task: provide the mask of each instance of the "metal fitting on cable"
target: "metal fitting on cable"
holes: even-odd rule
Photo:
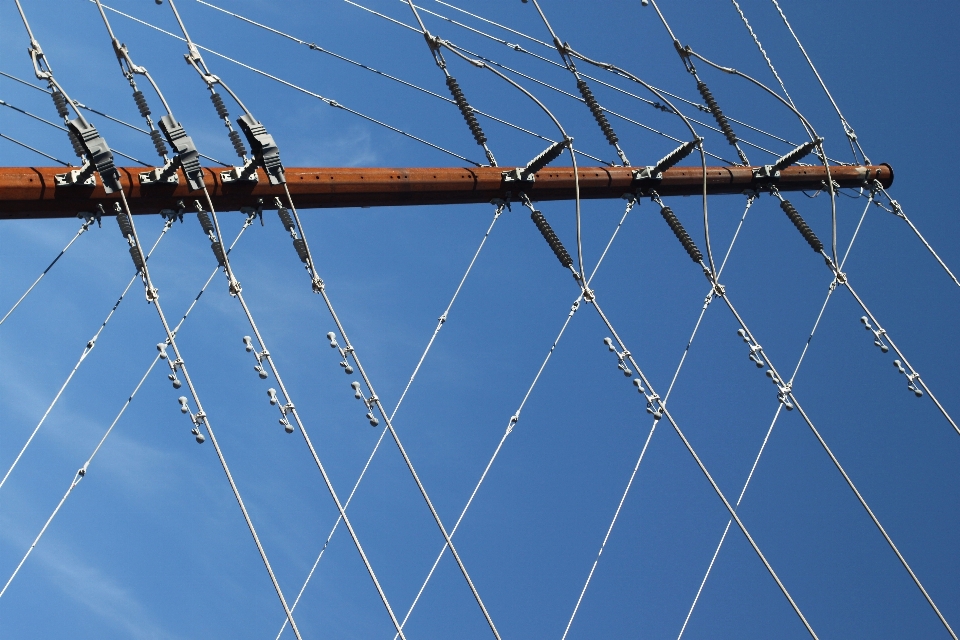
[[[727,118],[720,109],[716,100],[706,84],[698,79],[697,84],[698,90],[716,121],[723,134],[731,145],[736,146],[738,141],[737,137],[729,123]]]
[[[694,242],[670,207],[666,206],[661,206],[661,214],[664,219],[693,261],[698,264],[703,260],[702,254]]]
[[[824,245],[805,221],[794,206],[787,199],[780,199],[780,206],[781,208],[811,247],[817,253],[823,252]]]
[[[570,269],[573,264],[573,259],[562,244],[560,240],[541,212],[537,210],[533,210],[531,214],[531,218],[552,250],[563,267]]]

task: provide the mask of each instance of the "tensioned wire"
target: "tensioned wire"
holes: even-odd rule
[[[63,161],[56,157],[9,136],[0,132],[0,137],[10,142],[35,153],[66,167],[72,166],[70,163]],[[0,324],[2,324],[2,320],[0,320]]]
[[[45,533],[64,504],[74,490],[86,476],[92,462],[123,415],[134,399],[143,384],[161,358],[162,354],[158,353],[121,407],[119,411],[81,468],[76,473],[67,490],[41,529],[0,592],[1,598]],[[207,279],[197,295],[193,299],[173,330],[174,336],[179,332],[183,324],[217,273],[220,269],[219,264]],[[229,254],[246,229],[252,224],[253,218],[249,216],[237,236],[226,251]]]
[[[503,210],[504,205],[498,205],[495,211],[494,216],[446,308],[439,318],[437,324],[406,385],[390,415],[390,419],[393,420],[442,328],[445,326],[452,308],[474,266],[478,257]],[[304,581],[296,598],[290,609],[294,611],[297,605],[316,570],[334,534],[343,518],[339,515],[325,540],[317,557]],[[348,508],[387,432],[384,426],[376,443],[366,461],[344,504],[344,510]],[[286,620],[284,620],[276,637],[278,640],[286,627]]]
[[[348,107],[332,99],[328,98],[249,65],[227,56],[209,48],[196,44],[195,46],[216,56],[275,81],[288,87],[320,100],[329,106],[340,109],[430,147],[441,152],[478,166],[482,166],[482,164],[407,132]],[[133,21],[181,41],[186,42],[184,38],[168,31],[109,6],[103,5],[105,9],[109,10]]]
[[[523,48],[522,46],[512,43],[438,13],[419,7],[421,11],[449,23],[499,43],[516,52],[523,53],[543,62],[560,67],[564,66],[550,59]],[[438,3],[482,21],[528,39],[548,49],[555,50],[554,45],[495,22],[445,2],[437,1]],[[666,113],[671,111],[661,103],[644,98],[626,90],[584,73],[579,72],[582,77],[635,99]],[[785,144],[796,146],[795,144],[781,137],[744,122],[728,117],[730,121]],[[709,113],[709,109],[703,105],[659,88],[657,90],[673,99],[686,103],[701,112]],[[747,145],[775,156],[780,155],[748,140],[740,140]],[[715,126],[691,118],[694,123],[716,132],[721,132]],[[626,120],[631,121],[621,115],[604,108],[606,112]],[[567,94],[571,98],[582,100],[577,95]],[[360,6],[350,0],[344,1]],[[561,90],[553,89],[565,93]]]
[[[653,436],[660,420],[655,418],[646,438],[634,467],[604,537],[564,631],[561,640],[565,640],[568,635],[586,592],[591,582],[601,557],[608,542]],[[664,405],[667,403],[701,325],[706,312],[715,294],[712,287],[706,296],[699,315],[689,339],[685,347],[663,400]],[[728,260],[752,205],[755,201],[755,197],[749,197],[744,211],[734,233],[718,272],[722,273]]]
[[[2,488],[62,395],[82,364],[94,349],[98,339],[124,299],[130,288],[137,278],[136,272],[126,286],[91,339],[87,342],[78,360],[61,386],[34,429],[0,481],[0,488]],[[145,258],[148,259],[172,225],[172,221],[168,220],[164,225],[160,234]],[[80,231],[74,239],[80,235]]]
[[[451,532],[451,536],[455,534],[500,452],[507,438],[513,431],[519,420],[523,408],[533,392],[544,371],[574,315],[582,304],[583,294],[581,293],[573,303],[556,338],[553,342],[522,399],[517,409],[510,418],[504,433],[485,467],[468,500],[464,506]],[[629,214],[635,205],[637,200],[631,198],[627,203],[624,213],[613,232],[591,273],[587,283],[592,281]],[[402,623],[405,625],[425,590],[446,550],[444,546],[440,551],[404,618]]]
[[[104,112],[88,106],[78,100],[75,104],[77,108],[93,113],[145,135],[149,136],[150,132],[142,128],[110,115]],[[0,75],[37,90],[45,93],[50,94],[49,90],[5,72],[0,71]],[[217,164],[223,166],[230,166],[228,164],[211,157],[201,153],[200,152],[199,156]],[[117,152],[112,147],[112,151]]]
[[[92,217],[82,223],[80,228],[74,236],[37,278],[28,288],[0,320],[1,326],[6,320],[33,290],[37,285],[81,235],[86,232],[96,219]]]
[[[678,635],[678,640],[681,639],[700,597],[733,521],[729,519],[727,524],[712,557]],[[809,335],[806,340],[790,379],[787,384],[791,387],[806,355],[822,319],[827,306],[836,288],[832,282]],[[766,433],[734,507],[739,507],[747,490],[774,428],[783,408],[783,404],[779,402],[774,416]],[[852,249],[873,199],[872,195],[868,200],[857,226],[842,259],[841,265],[845,263]]]

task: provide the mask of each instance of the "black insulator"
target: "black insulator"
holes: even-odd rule
[[[229,118],[229,112],[226,107],[221,96],[216,93],[211,93],[211,100],[216,110],[219,117],[225,120]]]
[[[117,222],[120,229],[121,233],[125,238],[133,236],[134,232],[132,226],[128,217],[125,213],[119,213],[116,217]]]
[[[68,130],[68,135],[76,155],[82,159],[85,155],[85,151],[79,140],[76,135],[72,130]]]
[[[156,150],[159,156],[164,157],[167,153],[167,149],[164,143],[162,136],[159,131],[151,128],[150,134]]]
[[[795,207],[789,201],[784,199],[780,203],[781,208],[801,234],[815,252],[820,254],[823,250],[823,244],[799,213]]]
[[[202,227],[204,232],[208,235],[212,233],[215,234],[215,228],[213,224],[209,215],[205,211],[200,211],[197,215],[199,221]]]
[[[695,243],[672,210],[666,206],[661,207],[661,214],[693,261],[698,264],[702,261],[703,257]]]
[[[659,161],[652,172],[654,176],[674,166],[689,155],[699,142],[699,139],[681,145]]]
[[[697,86],[700,93],[714,117],[723,134],[731,145],[735,146],[738,140],[726,117],[720,109],[717,102],[707,86],[702,81],[698,81]]]
[[[137,246],[131,246],[129,249],[130,254],[133,261],[138,272],[142,272],[144,269],[144,265],[141,256],[141,252]]]
[[[538,172],[563,153],[568,142],[562,141],[553,144],[529,162],[524,169],[522,173],[526,175],[534,174]]]
[[[301,238],[297,238],[293,240],[293,245],[299,257],[304,264],[309,264],[309,256],[307,250],[306,242]]]
[[[238,156],[242,158],[246,156],[246,150],[241,138],[240,134],[234,130],[230,130],[229,135],[231,141]]]
[[[569,268],[573,265],[573,261],[570,255],[562,244],[558,237],[541,212],[536,210],[531,213],[531,218],[553,251],[560,262],[565,268]]]
[[[66,118],[69,116],[69,112],[66,99],[64,95],[58,91],[54,90],[51,94],[53,100],[58,114],[62,118]]]
[[[222,244],[219,242],[211,242],[211,248],[214,254],[217,259],[220,266],[226,266],[226,256]]]
[[[142,117],[147,118],[151,113],[149,106],[141,90],[136,90],[133,94],[134,99]]]
[[[586,82],[579,78],[576,83],[583,98],[605,136],[610,144],[615,146],[618,142],[618,138],[603,111]]]
[[[455,78],[451,76],[447,76],[446,83],[461,113],[476,141],[478,145],[483,146],[487,140],[474,113],[473,109],[468,103],[460,87]]]
[[[804,158],[807,155],[817,146],[818,142],[813,141],[802,144],[785,155],[781,157],[773,164],[773,171],[780,171]]]
[[[278,215],[284,228],[289,232],[295,231],[295,225],[291,215],[287,209],[281,206],[278,210]]]

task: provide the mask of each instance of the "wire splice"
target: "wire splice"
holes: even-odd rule
[[[452,76],[446,76],[446,83],[454,100],[456,103],[466,123],[478,145],[483,146],[487,143],[487,139],[477,119],[473,109],[466,100],[465,96],[456,79]]]
[[[704,82],[697,80],[697,88],[715,119],[721,131],[731,145],[736,146],[738,140],[736,135],[729,123],[727,118],[722,112],[717,102],[712,93]]]
[[[693,261],[698,264],[703,260],[702,254],[691,237],[681,223],[670,207],[664,205],[661,209],[661,214],[664,219]]]
[[[781,208],[811,247],[816,253],[820,253],[824,250],[824,245],[805,221],[791,202],[785,199],[781,199],[780,204]]]
[[[550,247],[553,251],[563,267],[572,269],[573,259],[562,244],[560,240],[547,221],[542,213],[538,210],[533,210],[531,214],[531,218]]]
[[[618,137],[609,122],[602,108],[597,101],[590,88],[584,80],[578,78],[577,82],[577,86],[584,100],[609,143],[615,147],[618,143]]]

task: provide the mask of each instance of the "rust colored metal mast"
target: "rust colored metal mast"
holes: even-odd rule
[[[510,167],[483,167],[475,168],[286,168],[288,186],[299,208],[327,208],[482,203],[516,196],[523,190],[534,201],[569,200],[574,198],[574,177],[572,167],[546,168],[535,175],[535,181],[511,182],[504,178]],[[0,219],[28,219],[74,217],[79,212],[96,212],[99,205],[111,212],[119,194],[106,195],[100,183],[95,187],[56,185],[55,177],[64,168],[24,167],[0,167]],[[580,192],[583,199],[619,198],[625,194],[654,188],[660,196],[697,195],[702,191],[703,174],[700,167],[674,167],[663,172],[661,180],[636,181],[631,167],[588,167],[579,169]],[[179,184],[141,184],[139,174],[149,169],[120,167],[121,181],[133,213],[150,214],[182,205],[190,211],[197,194],[189,191],[181,174]],[[283,185],[271,185],[261,170],[259,182],[224,184],[218,170],[206,168],[204,177],[217,210],[235,210],[261,202],[270,209],[275,196],[283,196]],[[708,194],[741,194],[772,183],[755,177],[757,167],[729,166],[706,168]],[[893,170],[888,164],[865,166],[832,166],[829,173],[839,187],[858,188],[878,181],[886,188],[893,183]],[[781,191],[819,190],[826,188],[826,170],[821,166],[794,166],[784,169],[773,183]]]

